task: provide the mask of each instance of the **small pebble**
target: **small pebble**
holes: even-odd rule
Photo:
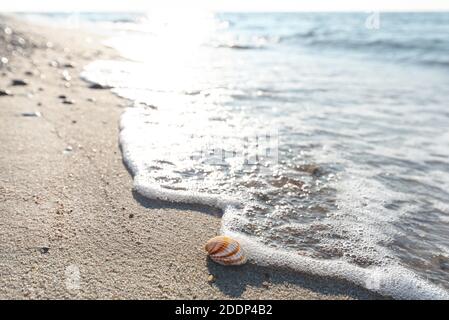
[[[2,64],[7,64],[9,61],[7,57],[1,57],[0,60]]]
[[[76,102],[75,101],[70,99],[66,99],[62,101],[63,104],[67,104],[72,105]]]
[[[129,214],[129,217],[130,219],[134,217],[134,214]]]
[[[17,40],[20,45],[25,45],[26,43],[25,39],[21,37],[18,37]]]
[[[48,253],[50,248],[48,247],[43,247],[39,248],[40,253],[42,254],[46,254]]]
[[[26,80],[18,79],[13,79],[11,83],[12,86],[24,86],[28,85],[27,81]]]
[[[62,73],[62,75],[63,79],[67,81],[71,81],[72,78],[70,74],[67,70],[64,70]]]
[[[96,99],[94,98],[88,98],[87,101],[95,103],[93,102],[96,102]]]
[[[21,114],[22,116],[27,117],[41,117],[41,113],[37,111],[38,112],[26,112]]]
[[[96,83],[92,83],[94,84],[90,84],[89,87],[91,89],[109,89],[113,88],[111,86],[103,85]]]
[[[7,90],[0,90],[0,96],[10,96],[12,95],[11,91]]]
[[[214,275],[210,274],[208,277],[207,281],[210,283],[214,283],[216,281],[216,277]]]
[[[69,152],[73,151],[73,148],[71,146],[67,146],[65,149],[65,151]]]
[[[65,95],[59,95],[58,98],[61,99],[67,99],[67,96]]]

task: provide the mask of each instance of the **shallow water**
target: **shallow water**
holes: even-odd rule
[[[132,15],[126,21],[85,16],[84,20],[95,24],[102,23],[103,31],[112,34],[108,44],[118,49],[129,61],[96,61],[87,67],[83,76],[90,80],[113,86],[117,94],[135,101],[135,106],[127,109],[122,117],[120,140],[125,160],[135,175],[135,188],[146,196],[174,201],[206,203],[224,209],[223,232],[233,235],[247,243],[256,262],[282,264],[309,272],[342,277],[381,293],[400,297],[447,298],[449,283],[449,113],[447,108],[449,93],[448,53],[449,14],[380,14],[380,29],[368,29],[365,24],[368,14],[214,14],[191,13],[182,16]]]

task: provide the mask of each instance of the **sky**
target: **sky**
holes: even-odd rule
[[[13,1],[0,1],[0,12],[11,11],[66,11],[70,12],[77,11],[149,11],[155,9],[162,9],[172,8],[182,9],[186,8],[195,9],[202,9],[216,11],[366,11],[449,11],[449,0],[373,0],[369,1],[355,0],[238,0],[74,0],[13,0]]]

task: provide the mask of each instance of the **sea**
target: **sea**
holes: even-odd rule
[[[145,197],[171,202],[203,204],[223,211],[221,233],[240,240],[252,263],[290,269],[319,276],[341,278],[383,295],[401,299],[449,299],[449,13],[394,13],[372,12],[346,13],[213,13],[193,9],[180,12],[173,10],[139,13],[76,13],[26,14],[27,18],[54,23],[69,28],[84,28],[106,36],[104,44],[116,49],[122,59],[93,61],[85,67],[82,78],[106,86],[116,94],[132,101],[121,117],[119,139],[124,161],[134,176],[134,189]],[[201,225],[192,229],[201,234]]]

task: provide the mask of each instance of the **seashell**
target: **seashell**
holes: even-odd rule
[[[240,265],[245,264],[247,260],[245,252],[237,241],[229,237],[225,236],[218,236],[211,239],[206,243],[205,248],[209,255],[212,260],[220,264],[225,265]]]

